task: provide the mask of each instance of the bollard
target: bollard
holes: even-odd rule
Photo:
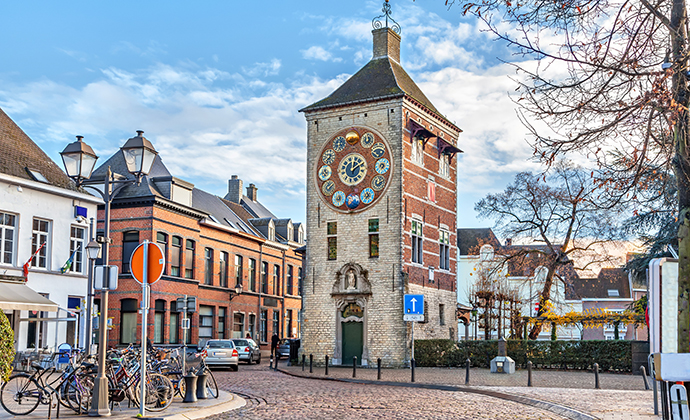
[[[188,375],[184,376],[185,386],[185,390],[186,390],[183,402],[186,403],[190,403],[197,402],[196,393],[196,385],[197,379],[195,374],[191,373]]]
[[[595,389],[600,389],[599,374],[599,367],[598,363],[594,363],[593,368],[594,368],[595,380]]]
[[[411,362],[411,382],[415,383],[415,368],[416,362],[415,364],[415,359],[412,359]]]
[[[196,387],[196,398],[199,399],[206,399],[208,398],[207,393],[207,387],[206,383],[207,381],[207,377],[208,377],[206,373],[203,373],[197,376]]]
[[[645,388],[645,390],[650,390],[650,386],[649,385],[645,366],[641,366],[640,369],[642,375]]]
[[[466,360],[466,372],[465,385],[468,385],[470,381],[470,366],[471,362],[469,358],[467,359]]]
[[[532,365],[533,365],[531,361],[529,361],[527,362],[528,380],[528,387],[532,387]]]
[[[302,356],[302,371],[306,370],[305,369],[305,362],[306,356],[304,353]]]
[[[353,372],[352,377],[355,378],[356,378],[356,372],[357,356],[353,356]]]
[[[327,354],[325,357],[325,375],[328,376],[329,372],[329,357]]]
[[[377,379],[380,380],[381,380],[381,358],[378,358],[377,361]]]
[[[310,354],[310,360],[309,369],[310,367],[309,373],[313,373],[313,354]]]

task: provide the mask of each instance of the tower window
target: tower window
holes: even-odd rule
[[[327,222],[327,234],[328,256],[328,260],[337,260],[337,222]]]
[[[450,176],[450,155],[446,154],[442,154],[439,161],[439,172],[440,176],[447,178],[451,177]]]
[[[423,264],[423,226],[422,222],[414,220],[412,222],[411,238],[412,240],[412,262],[414,263]]]
[[[411,159],[413,163],[423,166],[424,162],[424,149],[423,151],[424,145],[423,140],[417,137],[413,137],[412,142]]]
[[[368,222],[369,244],[369,258],[379,258],[379,219],[369,219]]]
[[[443,270],[450,270],[449,258],[450,248],[449,231],[439,230],[439,268]]]

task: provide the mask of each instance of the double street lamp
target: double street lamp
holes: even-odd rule
[[[143,131],[137,131],[137,136],[128,139],[121,149],[128,170],[136,179],[115,179],[115,175],[108,166],[104,181],[90,179],[98,157],[90,146],[83,142],[83,136],[77,136],[77,141],[67,145],[61,154],[67,175],[75,181],[78,187],[82,186],[90,188],[98,192],[103,199],[105,208],[104,227],[103,265],[108,266],[108,251],[111,240],[109,236],[110,230],[110,207],[113,199],[124,186],[135,184],[140,184],[142,177],[148,175],[157,153],[150,141],[143,137]],[[94,386],[90,416],[110,416],[110,411],[108,401],[108,383],[105,374],[105,361],[107,342],[107,326],[108,288],[104,286],[101,292],[101,311],[99,326],[98,373]],[[89,250],[89,258],[98,256],[92,246],[93,255]],[[90,275],[89,288],[91,288],[93,276]],[[102,190],[94,186],[103,184]]]

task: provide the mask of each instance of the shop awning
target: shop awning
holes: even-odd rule
[[[42,296],[24,284],[15,282],[0,282],[0,309],[7,310],[23,310],[36,311],[57,312],[59,308],[57,304]]]

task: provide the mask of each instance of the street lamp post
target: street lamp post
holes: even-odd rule
[[[110,238],[110,209],[112,200],[123,187],[136,183],[140,183],[142,177],[148,174],[157,153],[150,142],[143,137],[143,131],[137,131],[137,136],[129,139],[121,149],[129,171],[137,179],[115,179],[110,167],[107,168],[103,191],[86,182],[90,178],[98,158],[91,147],[82,141],[83,136],[77,136],[77,141],[68,145],[61,154],[67,175],[75,181],[77,185],[91,188],[100,194],[104,202],[104,232],[103,265],[108,266]],[[107,343],[107,331],[108,289],[104,288],[101,292],[101,312],[99,322],[98,372],[94,385],[91,409],[88,414],[92,416],[111,416],[108,401],[108,382],[105,373],[105,363]],[[91,181],[90,184],[100,184],[100,181]]]
[[[93,309],[93,298],[94,294],[93,285],[94,266],[95,260],[99,258],[101,250],[101,246],[93,239],[93,217],[91,220],[91,229],[90,241],[86,247],[87,255],[89,261],[88,274],[88,286],[86,312],[87,312],[86,325],[86,334],[85,338],[86,344],[86,354],[91,356],[91,350],[93,339],[93,327],[92,323],[93,319],[92,313]]]

